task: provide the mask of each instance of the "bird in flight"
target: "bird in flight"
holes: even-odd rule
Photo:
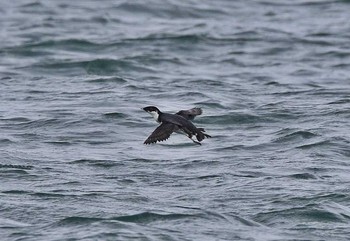
[[[181,110],[175,114],[164,113],[160,111],[157,107],[153,106],[147,106],[142,109],[152,115],[155,120],[160,124],[145,141],[144,144],[150,144],[158,142],[167,140],[173,132],[184,134],[188,137],[195,143],[201,145],[200,142],[206,138],[210,138],[211,136],[204,133],[206,131],[202,128],[197,128],[191,121],[198,115],[202,114],[202,108],[194,108],[187,110]],[[194,136],[196,137],[197,141],[196,141],[191,138]]]

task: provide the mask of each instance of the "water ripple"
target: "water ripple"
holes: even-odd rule
[[[1,240],[275,240],[348,240],[349,208],[349,112],[349,4],[345,1],[314,1],[308,0],[286,1],[166,1],[152,0],[146,3],[141,1],[61,1],[22,0],[18,1],[0,1],[0,76],[1,84],[0,107]],[[145,146],[142,141],[159,125],[140,108],[155,104],[164,112],[175,113],[179,110],[200,107],[204,112],[192,122],[198,127],[204,128],[213,138],[204,140],[200,146],[175,133],[165,142]]]

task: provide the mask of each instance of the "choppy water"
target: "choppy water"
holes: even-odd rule
[[[350,236],[350,14],[350,1],[321,0],[277,1],[271,0],[207,1],[71,1],[17,0],[0,2],[0,155],[0,240],[348,240]],[[149,115],[139,109],[147,105],[157,105],[161,110],[172,113],[197,106],[203,108],[204,114],[194,121],[214,137],[197,146],[184,137],[174,135],[166,142],[149,146],[141,144],[157,125]]]

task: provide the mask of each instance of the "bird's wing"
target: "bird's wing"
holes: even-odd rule
[[[193,120],[197,115],[201,115],[202,113],[202,109],[200,108],[194,107],[196,108],[194,108],[187,110],[181,110],[178,112],[176,114],[181,116],[188,120]]]
[[[176,127],[176,125],[172,123],[167,122],[163,122],[162,124],[155,129],[149,137],[145,140],[144,144],[150,144],[155,143],[158,141],[163,141],[169,138],[171,134],[172,134]]]

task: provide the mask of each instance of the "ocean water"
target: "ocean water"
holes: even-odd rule
[[[84,1],[5,0],[0,2],[0,235],[1,241],[102,240],[290,240],[350,240],[350,2],[337,0],[242,0],[192,1],[159,0],[143,1],[92,0]],[[201,107],[204,113],[194,120],[194,124],[205,129],[213,138],[203,140],[201,147],[185,137],[174,133],[168,141],[144,146],[143,142],[158,125],[141,107],[155,105],[165,112],[174,113],[182,109]]]

